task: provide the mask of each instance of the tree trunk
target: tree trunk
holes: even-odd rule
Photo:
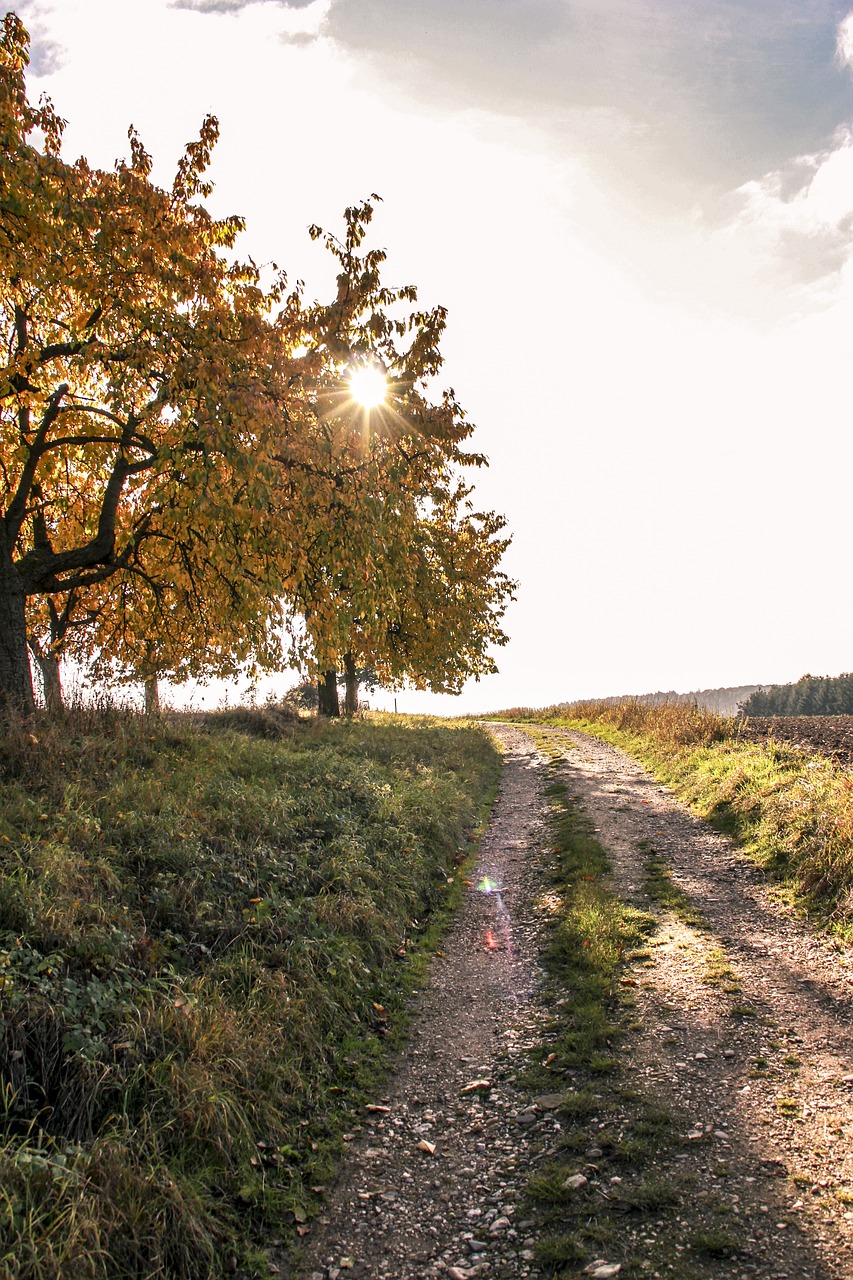
[[[346,653],[344,657],[345,679],[345,716],[350,717],[355,715],[358,709],[358,703],[359,683],[355,661],[350,653]]]
[[[337,673],[334,669],[325,673],[318,681],[319,704],[318,709],[321,716],[332,718],[339,717],[340,713],[337,685]]]
[[[26,615],[26,598],[13,566],[9,566],[5,572],[0,573],[0,710],[28,714],[36,710],[27,642]]]
[[[144,704],[145,714],[149,716],[159,716],[161,712],[158,675],[155,673],[145,678],[144,684]]]
[[[31,642],[30,649],[38,668],[41,678],[46,709],[51,713],[63,712],[64,704],[61,677],[61,659],[59,653],[52,649],[42,650],[35,642]]]

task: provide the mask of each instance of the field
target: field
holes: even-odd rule
[[[339,1155],[342,1131],[405,1024],[407,996],[460,880],[456,872],[497,785],[499,753],[479,729],[422,722],[296,723],[272,710],[150,722],[130,715],[85,714],[6,732],[0,756],[0,1068],[4,1082],[0,1123],[0,1274],[15,1280],[178,1278],[265,1274],[269,1237],[300,1231]]]
[[[738,733],[742,739],[754,741],[765,741],[769,739],[793,744],[808,752],[816,752],[831,758],[848,767],[853,763],[853,715],[819,716],[799,716],[751,717],[743,721]]]

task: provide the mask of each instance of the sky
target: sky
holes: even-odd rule
[[[821,0],[369,0],[26,0],[16,9],[32,34],[31,90],[48,93],[67,122],[64,154],[105,166],[127,153],[131,123],[155,157],[154,179],[170,184],[178,157],[208,111],[220,119],[210,207],[247,218],[242,248],[259,262],[276,262],[322,297],[330,269],[305,229],[312,222],[337,230],[344,207],[375,191],[382,196],[373,241],[388,250],[388,281],[417,284],[423,304],[449,308],[445,374],[477,428],[474,444],[491,462],[475,479],[480,502],[505,514],[514,539],[505,566],[520,586],[504,622],[511,641],[496,654],[500,670],[454,697],[398,692],[399,710],[456,714],[614,694],[786,681],[853,669],[850,490],[853,449],[849,371],[853,349],[853,6]],[[225,692],[216,684],[181,694],[207,707]]]

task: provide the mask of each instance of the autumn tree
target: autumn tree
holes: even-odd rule
[[[231,626],[256,632],[259,603],[285,596],[285,569],[264,528],[273,450],[280,452],[296,400],[283,280],[264,293],[255,266],[225,259],[242,225],[238,218],[213,219],[199,202],[210,190],[203,177],[218,130],[214,118],[205,119],[198,140],[187,146],[171,190],[159,189],[150,180],[151,159],[131,130],[131,160],[108,172],[60,158],[62,123],[48,101],[34,108],[26,96],[27,34],[15,15],[6,16],[0,43],[0,318],[5,330],[5,363],[0,372],[0,705],[26,710],[34,705],[27,651],[26,601],[34,598],[83,599],[120,574],[148,578],[152,591],[163,585],[189,599],[205,599],[214,583],[232,601]]]
[[[281,275],[263,290],[256,267],[233,258],[240,218],[213,219],[200,202],[211,190],[204,177],[218,128],[210,117],[185,152],[170,191],[151,183],[151,159],[131,129],[129,161],[108,172],[61,158],[62,124],[48,101],[34,108],[26,96],[27,35],[16,16],[8,15],[0,42],[0,320],[6,332],[6,361],[0,372],[0,705],[27,711],[33,703],[26,633],[51,703],[60,701],[59,656],[66,651],[122,678],[234,673],[242,665],[274,667],[295,658],[319,676],[324,710],[336,711],[338,668],[348,673],[348,707],[356,703],[358,666],[371,665],[391,680],[411,679],[449,688],[489,667],[488,647],[504,639],[498,623],[513,586],[497,567],[506,543],[498,516],[474,513],[459,473],[485,461],[462,447],[472,431],[451,390],[434,397],[428,389],[442,368],[443,309],[419,310],[414,287],[389,288],[380,280],[384,251],[363,248],[373,201],[348,208],[343,239],[311,229],[335,256],[339,270],[333,301],[307,306]],[[370,362],[385,371],[387,401],[369,414],[355,403],[349,390],[353,371]]]
[[[358,704],[358,668],[370,665],[383,683],[394,686],[407,679],[419,686],[457,690],[466,677],[495,669],[489,648],[506,640],[499,623],[514,586],[498,566],[507,545],[503,520],[492,513],[475,513],[460,477],[463,468],[485,466],[485,458],[463,448],[473,430],[451,389],[435,397],[429,391],[444,362],[441,347],[447,317],[443,308],[418,309],[415,286],[387,287],[381,279],[384,250],[362,248],[374,210],[372,200],[346,210],[344,238],[312,228],[338,261],[337,295],[331,306],[316,305],[305,314],[316,360],[314,443],[308,475],[282,457],[282,485],[309,486],[319,517],[302,545],[300,564],[291,584],[298,628],[294,646],[318,675],[321,713],[338,714],[336,673],[343,667],[347,690],[345,709],[351,713]],[[371,411],[361,406],[350,392],[352,373],[368,365],[382,371],[388,391]]]

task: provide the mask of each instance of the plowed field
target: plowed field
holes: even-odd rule
[[[846,765],[853,765],[853,715],[836,715],[832,716],[801,716],[751,717],[745,720],[740,731],[742,737],[759,741],[772,737],[776,740],[793,743],[810,752],[818,752],[836,759]]]

